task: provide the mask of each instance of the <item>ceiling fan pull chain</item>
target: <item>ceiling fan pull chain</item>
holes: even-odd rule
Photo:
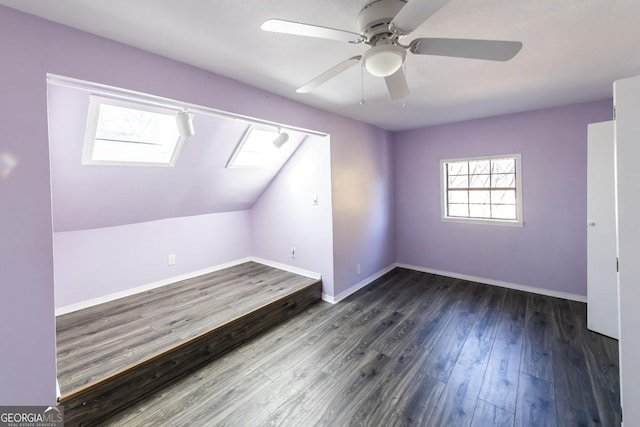
[[[402,66],[405,76],[405,79],[407,74],[406,59]],[[407,108],[408,106],[407,100],[406,96],[403,100],[403,108]]]
[[[364,96],[364,61],[361,61],[361,96],[360,105],[364,105],[365,101]]]

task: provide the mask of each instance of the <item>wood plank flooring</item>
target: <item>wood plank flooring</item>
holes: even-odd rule
[[[249,262],[232,267],[138,294],[57,317],[57,350],[58,378],[63,398],[77,391],[164,351],[179,345],[231,321],[303,289],[318,281],[253,262]]]
[[[584,304],[397,268],[336,306],[320,303],[184,378],[180,381],[106,421],[105,426],[369,426],[618,426],[620,420],[617,341],[586,330],[586,306]]]

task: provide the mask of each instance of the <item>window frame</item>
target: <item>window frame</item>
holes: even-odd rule
[[[236,162],[238,158],[243,152],[245,149],[245,145],[249,144],[254,131],[262,131],[272,133],[274,134],[274,140],[278,133],[277,128],[260,124],[250,124],[237,145],[227,163],[225,168],[232,169],[263,169],[271,167],[271,162],[267,161],[264,161],[259,164],[245,165],[237,165]],[[269,156],[275,154],[278,150],[270,145],[266,149],[260,152],[260,156]],[[271,141],[264,143],[267,144],[271,144]]]
[[[474,224],[480,224],[519,227],[524,227],[523,212],[522,171],[521,154],[516,154],[499,155],[445,159],[440,160],[440,177],[441,183],[440,187],[441,215],[441,221],[446,222]],[[515,159],[516,163],[515,173],[516,213],[516,220],[489,218],[461,217],[456,217],[448,216],[448,192],[447,169],[447,164],[457,162],[468,162],[482,160],[499,160],[502,159]]]
[[[95,95],[91,95],[89,103],[82,158],[82,165],[134,166],[157,167],[174,167],[179,156],[186,137],[177,132],[178,138],[173,149],[173,152],[168,162],[163,162],[115,160],[97,160],[93,158],[100,110],[102,104],[171,116],[177,117],[178,110],[148,104],[134,100],[113,98]],[[176,131],[178,129],[176,121]]]

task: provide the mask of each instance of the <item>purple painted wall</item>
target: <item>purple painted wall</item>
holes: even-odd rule
[[[114,227],[54,233],[55,298],[56,308],[62,307],[200,270],[250,256],[251,250],[249,210],[169,219]],[[176,254],[176,264],[168,267],[167,254]]]
[[[323,131],[331,134],[333,212],[335,291],[339,292],[357,283],[359,278],[384,268],[393,260],[393,235],[390,209],[383,202],[391,198],[389,158],[385,157],[389,150],[389,135],[373,127],[324,112],[211,73],[133,48],[49,22],[0,6],[0,52],[3,58],[0,85],[0,127],[3,131],[0,153],[5,164],[9,158],[17,158],[17,166],[0,180],[0,268],[4,293],[0,303],[0,338],[3,348],[15,350],[0,352],[0,404],[50,404],[55,402],[55,346],[52,229],[46,99],[46,72],[156,95],[295,126]],[[364,273],[357,277],[353,265],[361,253]],[[345,182],[350,178],[357,180],[357,185]]]
[[[0,85],[0,128],[2,132],[0,139],[0,230],[0,284],[2,291],[0,305],[0,405],[34,404],[49,405],[55,403],[55,329],[54,324],[52,240],[46,100],[44,70],[35,48],[42,43],[42,33],[25,31],[23,16],[0,6],[0,50],[2,57]]]
[[[398,133],[395,137],[395,194],[398,262],[434,269],[586,296],[586,196],[587,124],[611,119],[612,101],[596,102],[508,115]],[[440,159],[522,153],[523,210],[524,228],[442,222],[440,218]]]
[[[252,255],[322,274],[323,280],[323,290],[325,294],[333,295],[333,253],[330,144],[329,137],[309,137],[303,143],[254,206],[251,211],[252,221]],[[291,257],[290,251],[291,247],[297,248],[295,258]],[[314,206],[313,201],[317,195],[318,204]]]
[[[348,130],[348,143],[334,144],[333,134],[331,147],[332,163],[334,258],[334,296],[338,296],[355,284],[371,276],[395,262],[395,224],[393,197],[392,149],[390,133],[368,126],[353,127]],[[361,274],[357,273],[356,264],[361,264]]]

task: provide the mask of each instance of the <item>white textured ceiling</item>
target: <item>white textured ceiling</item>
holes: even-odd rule
[[[403,102],[389,99],[383,79],[364,74],[364,105],[360,105],[361,93],[361,69],[355,66],[310,94],[297,94],[295,89],[330,67],[365,50],[364,46],[296,36],[263,32],[259,27],[267,18],[279,18],[354,31],[357,13],[371,0],[108,0],[0,0],[1,4],[196,66],[316,107],[392,130],[407,129],[505,113],[607,98],[611,96],[613,80],[640,74],[640,0],[452,0],[406,39],[430,36],[513,40],[523,42],[524,47],[514,59],[505,63],[463,59],[408,55],[407,78],[411,93],[404,108]]]

